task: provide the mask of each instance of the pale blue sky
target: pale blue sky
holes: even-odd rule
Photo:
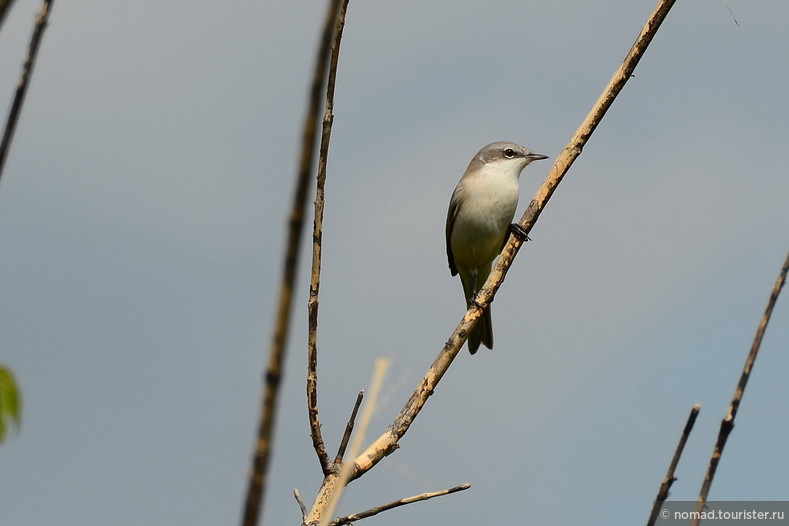
[[[0,505],[4,524],[19,526],[238,524],[256,424],[262,371],[269,343],[300,129],[324,2],[56,2],[0,190],[0,362],[13,368],[24,394],[21,433],[0,447]],[[680,467],[671,498],[694,499],[769,292],[789,246],[789,180],[786,169],[789,3],[783,1],[679,0],[625,89],[552,199],[493,303],[496,350],[460,355],[396,452],[349,488],[337,513],[347,514],[411,495],[470,482],[469,491],[368,518],[368,524],[644,524],[691,406],[700,402],[702,410]],[[400,408],[464,312],[460,282],[449,275],[444,250],[444,221],[450,194],[472,155],[487,142],[510,139],[555,158],[582,120],[656,5],[654,1],[545,2],[351,1],[341,55],[327,188],[320,318],[320,409],[328,448],[333,454],[357,391],[366,387],[377,355],[394,359],[371,433],[377,437]],[[711,492],[714,500],[787,500],[789,421],[786,417],[789,301],[780,298]],[[310,503],[322,477],[309,438],[304,393],[308,256],[305,243],[264,524],[299,524],[293,487]],[[39,1],[18,0],[0,32],[0,101],[10,102]],[[520,215],[551,165],[548,160],[528,166],[522,178]]]

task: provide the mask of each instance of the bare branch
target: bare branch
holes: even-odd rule
[[[21,77],[13,100],[0,146],[0,179],[2,176],[4,167],[29,84],[44,31],[47,26],[53,0],[44,0],[40,11],[38,15],[29,46],[28,55],[23,65]],[[4,2],[2,6],[4,14],[10,5]]]
[[[253,526],[257,524],[265,488],[265,478],[268,470],[272,439],[279,397],[279,387],[285,358],[292,305],[292,300],[298,266],[305,212],[314,163],[314,148],[317,138],[317,125],[322,97],[322,88],[325,81],[331,41],[339,10],[340,0],[330,0],[316,58],[309,98],[301,139],[301,152],[292,205],[287,228],[287,239],[277,312],[262,396],[257,438],[242,519],[242,526]]]
[[[661,484],[659,491],[653,504],[653,508],[648,521],[647,526],[654,526],[663,503],[667,498],[671,486],[676,479],[674,474],[687,440],[692,429],[701,407],[699,404],[695,404],[691,410],[674,455],[666,475]]]
[[[406,432],[449,367],[485,308],[492,301],[523,241],[511,235],[485,285],[476,297],[476,303],[472,303],[462,320],[448,340],[406,404],[386,431],[355,460],[357,468],[353,478],[358,478],[398,447],[398,441]],[[554,191],[574,161],[581,153],[584,146],[614,100],[634,71],[637,64],[676,0],[661,0],[655,11],[649,19],[622,64],[613,76],[597,101],[568,144],[558,157],[550,173],[530,204],[519,223],[527,233],[531,230]]]
[[[364,396],[364,392],[362,389],[358,394],[350,417],[345,429],[334,463],[339,464],[342,462],[354,425],[357,415],[360,406]]]
[[[373,516],[385,511],[401,506],[417,502],[431,499],[435,497],[447,495],[468,489],[472,486],[467,483],[455,487],[440,491],[425,493],[418,495],[394,501],[387,504],[358,513],[339,518],[331,522],[330,526],[339,526],[347,524]]]
[[[764,313],[762,317],[739,381],[729,408],[727,414],[721,422],[720,430],[696,506],[696,511],[700,512],[704,509],[709,491],[721,456],[729,435],[734,427],[734,421],[761,344],[762,339],[777,299],[784,284],[789,270],[789,253],[786,259],[774,285]],[[694,519],[692,525],[697,525],[700,519]]]
[[[314,219],[312,267],[308,305],[308,351],[307,402],[311,434],[314,448],[318,457],[324,475],[330,475],[332,466],[322,437],[317,402],[317,346],[318,298],[320,283],[323,219],[325,200],[325,189],[327,158],[333,120],[333,106],[336,77],[340,46],[347,8],[348,0],[342,0],[334,34],[328,76],[326,100],[319,153]]]

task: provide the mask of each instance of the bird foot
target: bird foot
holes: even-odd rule
[[[517,223],[513,223],[509,225],[509,229],[510,233],[523,242],[531,240],[526,231],[522,226]]]
[[[469,307],[473,306],[479,308],[479,309],[483,309],[483,306],[474,298],[476,297],[472,297],[472,298],[468,300]]]

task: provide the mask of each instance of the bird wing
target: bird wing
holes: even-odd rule
[[[455,263],[451,245],[451,237],[455,221],[461,206],[461,200],[460,196],[462,192],[460,184],[455,190],[450,201],[446,224],[446,248],[449,266],[452,276],[458,275],[458,270]]]

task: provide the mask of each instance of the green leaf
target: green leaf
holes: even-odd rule
[[[4,366],[0,365],[0,444],[4,441],[7,428],[10,424],[18,430],[21,424],[21,396],[13,375],[10,369]]]

